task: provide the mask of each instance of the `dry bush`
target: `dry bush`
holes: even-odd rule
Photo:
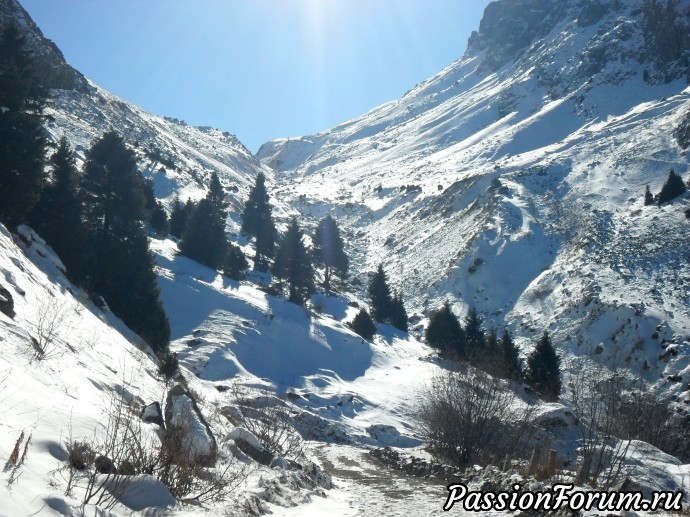
[[[66,341],[66,337],[71,333],[71,320],[69,306],[60,303],[55,297],[46,295],[39,302],[36,317],[32,324],[33,329],[32,344],[34,351],[34,357],[39,360],[46,359],[60,354],[64,352],[64,348],[69,346]]]
[[[527,452],[529,443],[534,434],[529,409],[516,409],[516,398],[504,382],[469,368],[462,372],[451,371],[440,374],[431,380],[431,384],[421,391],[418,397],[417,416],[421,433],[431,451],[439,460],[460,466],[476,463],[486,464],[492,462],[499,464],[508,454],[512,457],[523,457]]]
[[[255,390],[256,396],[251,396],[249,390],[241,386],[237,382],[232,385],[231,390],[237,406],[224,412],[225,416],[237,427],[242,427],[255,435],[266,450],[274,455],[289,459],[298,460],[304,456],[303,440],[295,428],[288,407],[285,402],[279,399],[268,390]]]
[[[67,446],[68,456],[66,464],[59,470],[67,484],[65,494],[72,496],[78,490],[84,504],[93,504],[105,509],[112,508],[130,488],[134,475],[149,474],[157,479],[181,502],[192,504],[201,504],[226,500],[246,477],[246,472],[227,459],[213,467],[209,467],[188,446],[190,429],[175,427],[160,431],[161,438],[150,426],[144,425],[122,398],[113,397],[100,433],[95,432],[91,439],[71,440],[71,430]]]

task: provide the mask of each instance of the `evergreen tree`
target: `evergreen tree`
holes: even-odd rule
[[[366,340],[372,340],[377,330],[376,326],[367,311],[363,307],[350,324],[352,330]]]
[[[227,239],[225,233],[225,222],[220,212],[208,196],[199,202],[188,223],[179,247],[182,254],[213,269],[219,269],[224,263],[227,251]]]
[[[39,201],[31,213],[30,221],[35,230],[51,245],[64,264],[71,279],[77,282],[82,281],[83,249],[85,245],[86,234],[81,215],[81,207],[78,190],[79,186],[79,179],[74,155],[65,138],[62,138],[56,151],[51,158],[52,172],[52,181],[43,190]]]
[[[681,177],[672,169],[669,171],[669,176],[663,186],[658,196],[658,204],[660,205],[673,199],[683,194],[687,189]]]
[[[143,182],[137,168],[134,153],[128,149],[120,136],[110,131],[96,140],[88,152],[83,174],[82,193],[85,219],[89,233],[90,244],[85,267],[87,288],[104,297],[112,311],[145,340],[156,352],[167,349],[170,335],[170,326],[159,298],[153,257],[149,251],[147,235],[143,224],[145,216],[144,205]]]
[[[368,286],[368,293],[370,301],[372,319],[378,322],[387,322],[391,315],[392,297],[384,269],[382,264],[379,264],[377,271],[372,277]]]
[[[144,208],[150,219],[151,214],[156,208],[157,201],[155,196],[153,179],[149,178],[143,180]]]
[[[493,362],[499,355],[499,342],[496,328],[492,326],[486,333],[483,347],[485,355],[488,360]]]
[[[230,278],[236,280],[242,279],[243,273],[249,266],[245,256],[240,247],[231,243],[228,243],[228,249],[223,267],[223,273]]]
[[[214,170],[211,175],[211,179],[207,196],[217,209],[224,219],[227,217],[227,209],[229,205],[225,199],[225,192],[221,184],[217,174]]]
[[[149,216],[149,221],[151,228],[155,235],[163,237],[167,236],[170,230],[170,223],[165,209],[160,201],[156,201],[155,205]]]
[[[464,329],[467,354],[470,360],[481,358],[485,351],[484,352],[485,335],[483,327],[483,320],[474,307],[471,307],[465,319],[465,324]]]
[[[33,58],[25,47],[25,39],[17,25],[12,22],[5,25],[0,36],[0,220],[11,227],[26,221],[28,215],[38,200],[45,180],[44,166],[47,143],[46,134],[42,126],[43,111],[48,95],[33,67]]]
[[[297,219],[293,217],[290,222],[287,232],[280,239],[272,272],[276,277],[287,281],[289,293],[288,300],[294,303],[302,305],[314,292],[314,273],[310,254],[303,242],[303,233],[298,224]]]
[[[647,185],[645,190],[644,197],[644,205],[647,206],[654,204],[654,197],[650,190],[649,185]]]
[[[254,268],[259,271],[266,271],[270,260],[274,255],[275,242],[277,233],[272,216],[272,209],[269,203],[269,197],[265,184],[265,177],[263,173],[258,173],[255,184],[251,190],[242,213],[242,223],[241,232],[255,238],[256,254]]]
[[[544,332],[535,349],[528,358],[527,367],[525,374],[525,380],[529,386],[543,398],[547,400],[553,401],[557,400],[561,390],[560,367],[560,360],[556,354],[547,331]]]
[[[181,202],[178,195],[174,196],[169,222],[170,226],[170,234],[179,239],[181,238],[185,231],[188,219],[188,212],[185,206]]]
[[[508,329],[505,327],[499,344],[500,356],[502,359],[505,375],[510,378],[520,379],[522,375],[521,366],[521,362],[519,356],[519,350],[515,344]]]
[[[402,331],[407,332],[408,330],[408,316],[403,301],[402,296],[398,293],[392,298],[390,309],[390,314],[387,321],[394,327]]]
[[[337,225],[334,219],[328,215],[320,221],[315,236],[315,259],[318,265],[323,265],[325,269],[324,278],[324,287],[326,291],[330,291],[331,283],[331,273],[333,272],[342,279],[346,277],[349,266],[349,260],[344,250],[344,244]]]
[[[448,355],[463,358],[465,355],[465,346],[464,331],[458,319],[452,311],[449,302],[446,301],[443,307],[439,310],[432,314],[426,330],[426,342],[431,346],[440,350],[443,355]]]

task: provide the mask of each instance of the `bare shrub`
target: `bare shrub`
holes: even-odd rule
[[[237,406],[225,409],[223,413],[235,426],[242,427],[256,436],[265,449],[273,455],[296,460],[304,457],[303,440],[295,428],[287,404],[267,390],[255,390],[255,396],[251,395],[249,391],[235,382],[231,388]]]
[[[576,375],[571,375],[568,386],[573,412],[578,422],[580,463],[577,476],[578,483],[586,482],[596,487],[601,487],[606,490],[621,480],[621,469],[627,457],[632,453],[630,440],[622,439],[625,435],[620,412],[624,381],[622,375],[616,372],[612,373],[602,368],[591,367],[582,370]]]
[[[440,374],[431,380],[431,384],[418,395],[417,413],[421,434],[428,443],[430,451],[440,460],[456,465],[464,465],[476,463],[500,462],[506,455],[519,456],[524,455],[529,441],[533,434],[527,412],[515,409],[515,397],[504,383],[481,372],[468,368],[464,372],[451,371]]]
[[[73,495],[77,490],[84,504],[93,504],[106,509],[111,509],[126,492],[131,492],[132,475],[150,474],[164,484],[173,496],[184,503],[201,504],[226,500],[246,477],[246,473],[228,460],[209,468],[185,443],[189,443],[191,430],[183,427],[173,427],[163,433],[161,438],[148,426],[144,425],[122,398],[114,397],[107,411],[107,417],[100,430],[89,439],[73,440],[70,435],[67,446],[68,458],[65,466],[60,471],[67,484],[65,495]]]
[[[55,297],[46,295],[45,297],[39,300],[35,319],[32,323],[33,330],[32,343],[34,351],[34,357],[39,360],[45,359],[59,354],[67,344],[65,340],[66,336],[70,333],[70,312],[68,306],[60,303]]]
[[[669,454],[688,457],[686,433],[678,415],[674,413],[670,406],[650,393],[644,393],[640,391],[634,391],[622,396],[619,407],[620,423],[624,438],[639,440],[646,442]]]

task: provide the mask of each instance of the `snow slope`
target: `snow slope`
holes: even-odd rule
[[[526,355],[542,331],[548,328],[569,365],[575,357],[588,357],[600,345],[606,351],[594,359],[605,362],[622,354],[633,376],[652,382],[667,396],[687,400],[683,383],[666,380],[676,375],[687,381],[686,361],[660,359],[670,341],[685,350],[690,334],[688,223],[682,212],[689,206],[687,195],[663,207],[642,207],[645,186],[658,193],[672,167],[688,181],[688,154],[673,135],[690,113],[690,94],[684,68],[650,54],[642,1],[598,1],[596,10],[586,2],[498,1],[488,6],[478,34],[473,35],[464,57],[394,101],[319,134],[267,142],[256,155],[278,172],[278,197],[289,199],[299,212],[316,220],[329,213],[337,217],[348,238],[357,277],[383,263],[394,285],[403,291],[409,312],[426,316],[448,299],[460,315],[474,305],[490,324],[510,327]],[[688,1],[678,3],[679,23],[687,24]],[[660,68],[668,73],[659,80]]]

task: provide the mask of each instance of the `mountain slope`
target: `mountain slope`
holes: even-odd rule
[[[473,34],[464,57],[401,98],[327,131],[311,136],[273,141],[262,146],[257,157],[276,170],[281,192],[300,211],[317,219],[331,212],[339,218],[349,235],[356,270],[371,270],[383,262],[394,283],[404,291],[409,308],[425,315],[449,298],[461,314],[471,305],[484,314],[489,325],[509,325],[527,354],[544,328],[550,330],[566,357],[585,356],[600,346],[607,350],[598,360],[624,359],[632,374],[657,382],[658,388],[679,395],[681,386],[665,380],[671,375],[687,375],[684,362],[674,366],[659,359],[667,342],[686,343],[690,332],[688,224],[682,213],[688,205],[687,195],[664,207],[642,207],[645,184],[658,193],[672,167],[688,179],[688,155],[673,135],[690,113],[690,90],[686,88],[687,59],[683,53],[665,55],[648,26],[673,34],[678,25],[688,29],[688,2],[679,2],[675,18],[666,27],[648,1],[554,2],[501,0],[488,5],[479,33]]]

